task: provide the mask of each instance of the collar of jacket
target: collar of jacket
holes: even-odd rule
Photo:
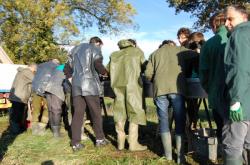
[[[241,23],[236,26],[235,27],[231,32],[229,31],[227,35],[229,38],[233,32],[242,27],[248,26],[250,29],[250,21],[248,21],[246,22]]]
[[[235,26],[235,27],[232,31],[231,33],[235,31],[240,28],[245,27],[247,27],[247,25],[250,29],[250,21],[246,21],[248,22],[243,22]]]
[[[228,31],[225,26],[226,25],[221,25],[223,26],[220,26],[216,32],[216,34],[221,33],[228,33]]]

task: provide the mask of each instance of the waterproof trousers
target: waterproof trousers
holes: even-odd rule
[[[131,89],[127,87],[119,87],[113,88],[113,89],[116,96],[114,100],[113,109],[114,121],[117,122],[124,121],[128,120],[131,123],[133,123],[141,125],[146,125],[146,119],[145,110],[143,109],[142,90],[143,89],[136,89],[138,88]]]

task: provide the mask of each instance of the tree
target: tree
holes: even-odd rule
[[[132,19],[136,12],[132,6],[122,0],[7,0],[0,0],[0,35],[2,43],[7,52],[11,52],[10,56],[14,58],[13,61],[17,63],[42,62],[52,58],[59,58],[64,59],[66,52],[60,49],[59,43],[68,43],[72,35],[73,36],[84,35],[83,29],[92,27],[95,23],[101,33],[116,33],[127,27],[134,27],[135,25]]]
[[[208,23],[209,18],[216,12],[225,9],[226,6],[237,3],[237,4],[246,5],[250,12],[249,0],[202,0],[166,0],[166,1],[169,5],[169,7],[174,7],[177,15],[179,13],[182,11],[191,13],[192,15],[198,19],[194,24],[194,28],[202,31],[206,31],[209,27]]]

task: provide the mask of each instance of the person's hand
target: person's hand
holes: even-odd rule
[[[240,102],[238,102],[234,103],[234,104],[230,106],[230,112],[229,119],[233,122],[238,122],[243,120],[243,115],[242,108]]]

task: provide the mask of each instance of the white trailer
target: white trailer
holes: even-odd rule
[[[8,99],[9,98],[9,94],[16,74],[17,72],[17,68],[20,67],[27,67],[26,65],[8,64],[0,64],[0,110],[3,109],[5,109],[11,107],[11,104]]]

